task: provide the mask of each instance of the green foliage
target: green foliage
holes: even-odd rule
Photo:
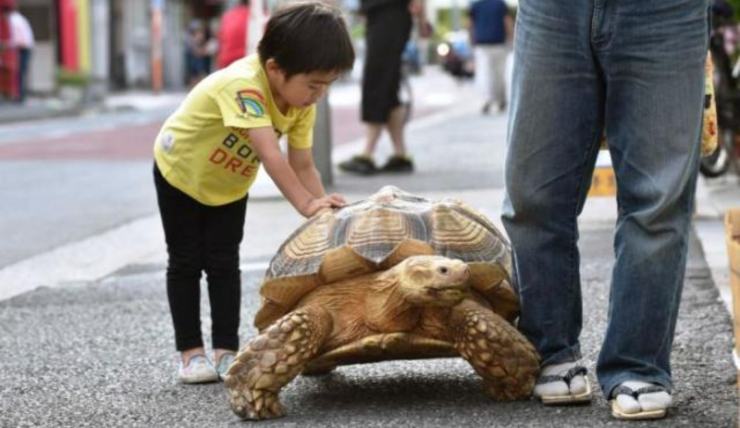
[[[57,76],[57,81],[60,86],[78,86],[80,87],[88,85],[90,81],[90,75],[86,73],[77,71],[73,71],[64,69],[59,69]]]
[[[450,31],[457,30],[463,30],[467,28],[469,24],[468,21],[468,10],[464,7],[459,7],[455,10],[452,8],[441,8],[437,9],[435,28],[435,32],[438,34],[443,35]]]
[[[734,16],[736,20],[740,20],[740,0],[728,0],[728,3],[733,7],[734,11]]]
[[[435,33],[438,35],[443,35],[450,31],[452,27],[451,18],[451,10],[448,8],[439,8],[437,12],[435,27]]]

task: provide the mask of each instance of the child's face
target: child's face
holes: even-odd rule
[[[339,77],[339,73],[335,72],[323,72],[319,71],[307,73],[302,73],[296,74],[287,79],[285,78],[285,74],[281,69],[274,70],[270,73],[268,68],[268,73],[271,74],[273,87],[279,97],[290,106],[302,108],[314,104],[323,96],[330,85]]]

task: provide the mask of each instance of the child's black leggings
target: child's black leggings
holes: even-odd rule
[[[168,183],[154,164],[154,178],[160,212],[169,256],[167,270],[167,293],[174,326],[177,351],[182,351],[203,346],[200,322],[200,289],[199,284],[202,270],[207,274],[208,291],[211,308],[212,330],[212,348],[238,350],[238,333],[241,291],[239,261],[239,245],[243,236],[247,197],[223,206],[208,206],[200,203]]]

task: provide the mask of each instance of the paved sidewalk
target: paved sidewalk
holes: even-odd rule
[[[155,243],[159,226],[146,217],[132,234],[152,241],[139,250],[139,258],[105,277],[81,280],[56,288],[40,288],[0,302],[0,349],[10,349],[16,357],[0,359],[0,426],[184,426],[245,426],[230,412],[222,385],[186,386],[174,382],[175,358],[164,286],[164,252]],[[546,408],[533,401],[498,403],[487,400],[472,369],[457,358],[343,367],[327,377],[296,379],[281,395],[289,413],[287,418],[259,425],[286,426],[386,427],[391,426],[590,427],[602,426],[659,427],[667,426],[726,427],[737,425],[735,374],[730,358],[732,335],[729,315],[720,301],[699,240],[692,236],[686,280],[673,355],[676,408],[665,421],[622,424],[612,419],[600,392],[591,407]],[[351,200],[362,198],[388,183],[432,198],[453,197],[463,199],[499,223],[505,127],[505,117],[480,117],[471,105],[410,128],[409,145],[419,169],[414,174],[363,178],[337,173],[335,187]],[[606,323],[610,271],[613,263],[612,240],[615,207],[612,198],[589,199],[580,222],[584,305],[583,350],[592,371]],[[282,199],[266,197],[250,200],[242,256],[243,271],[242,340],[256,333],[250,322],[258,306],[257,286],[265,265],[285,237],[303,220]],[[335,161],[353,152],[356,146],[336,150]],[[208,307],[203,299],[204,331],[209,332]],[[379,157],[388,154],[388,143],[381,143]]]
[[[84,103],[80,101],[55,97],[30,97],[22,103],[0,101],[0,124],[13,124],[31,122],[46,119],[54,118],[73,117],[111,111],[117,111],[148,110],[160,108],[170,108],[177,105],[185,96],[185,92],[164,92],[157,94],[151,91],[137,90],[120,92],[111,92],[102,100]]]
[[[83,110],[82,106],[72,103],[53,98],[47,98],[43,99],[37,98],[31,98],[22,103],[0,101],[0,124],[7,123],[12,123],[57,117],[72,116],[79,115]]]

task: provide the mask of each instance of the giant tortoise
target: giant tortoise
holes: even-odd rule
[[[260,333],[243,347],[225,376],[231,407],[241,418],[262,419],[281,416],[285,412],[278,399],[279,390],[300,373],[317,374],[329,372],[338,365],[375,362],[384,360],[463,356],[483,379],[484,391],[495,400],[523,399],[530,395],[539,369],[539,357],[534,348],[512,325],[518,313],[518,299],[512,286],[511,254],[508,242],[484,215],[455,200],[433,201],[387,186],[366,200],[333,211],[326,210],[309,219],[287,239],[269,265],[260,291],[263,302],[254,321]]]

